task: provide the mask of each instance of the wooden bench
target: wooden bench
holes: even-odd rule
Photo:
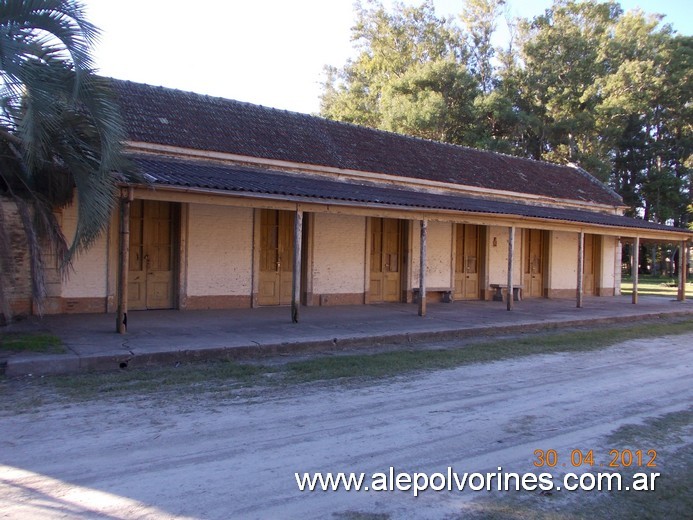
[[[441,301],[445,303],[451,303],[453,300],[453,295],[454,289],[447,287],[426,287],[426,293],[427,295],[431,293],[441,293]],[[419,303],[419,298],[420,288],[412,288],[413,298],[413,303]]]
[[[495,290],[493,297],[493,301],[504,301],[503,291],[506,290],[505,292],[507,293],[508,284],[490,284],[490,287]],[[521,301],[522,297],[522,293],[523,285],[513,285],[512,289],[513,291],[513,301]]]

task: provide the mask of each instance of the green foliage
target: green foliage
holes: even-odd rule
[[[65,353],[65,348],[60,340],[57,336],[50,334],[34,333],[21,334],[17,333],[0,335],[0,353],[14,353],[25,352],[48,353]]]
[[[0,196],[13,201],[20,214],[30,255],[34,301],[39,307],[45,295],[43,273],[45,268],[41,244],[49,244],[60,269],[66,274],[76,254],[90,246],[108,224],[114,203],[118,182],[124,178],[115,172],[128,172],[128,166],[121,152],[122,124],[116,103],[112,99],[107,81],[94,75],[90,53],[92,45],[98,35],[97,29],[85,19],[83,5],[77,0],[7,0],[0,3]],[[71,203],[76,187],[78,218],[75,232],[69,241],[64,237],[54,213],[56,209]],[[11,247],[5,247],[0,263],[0,275],[12,276],[12,262],[7,259]],[[6,222],[0,213],[0,228]]]
[[[638,281],[638,294],[644,296],[657,296],[666,297],[674,300],[678,294],[678,279],[675,277],[662,277],[646,275],[640,275]],[[623,295],[631,295],[633,291],[633,284],[632,277],[628,276],[624,276],[622,280],[621,291]],[[693,287],[691,283],[687,283],[686,291],[689,297]]]
[[[405,131],[414,135],[439,139],[452,139],[455,133],[450,127],[456,113],[444,114],[445,110],[454,108],[463,89],[469,88],[469,76],[466,71],[466,47],[463,43],[460,31],[447,19],[436,17],[432,0],[428,0],[418,7],[410,7],[395,2],[393,13],[389,13],[380,2],[368,2],[366,6],[358,2],[356,6],[357,21],[351,33],[359,54],[341,69],[327,67],[320,112],[326,117],[388,130]]]
[[[398,78],[388,83],[383,89],[380,102],[382,113],[382,129],[448,142],[461,142],[466,130],[473,125],[473,114],[470,108],[476,83],[463,67],[451,60],[445,61],[440,60],[413,66]]]
[[[684,226],[692,220],[688,209],[693,191],[692,160],[693,82],[693,38],[675,34],[659,15],[649,15],[637,10],[624,13],[618,2],[556,0],[542,15],[509,23],[511,37],[507,49],[494,48],[492,38],[504,9],[504,0],[466,0],[461,7],[460,25],[436,15],[430,0],[415,8],[396,3],[389,12],[377,1],[356,5],[357,23],[352,31],[358,54],[342,68],[328,67],[320,111],[327,117],[432,139],[562,163],[575,163],[611,185],[623,198],[632,216]]]

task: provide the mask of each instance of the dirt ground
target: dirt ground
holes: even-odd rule
[[[605,437],[621,426],[688,409],[693,401],[693,334],[656,339],[637,340],[590,353],[542,355],[398,377],[376,384],[310,384],[240,393],[234,398],[209,398],[203,393],[135,396],[38,407],[0,414],[0,517],[18,519],[67,518],[355,518],[461,518],[485,492],[426,492],[416,497],[407,492],[299,492],[294,472],[387,472],[391,466],[398,472],[444,472],[449,465],[457,472],[533,471],[534,451],[554,449],[564,461],[573,449],[592,450],[598,462],[609,462],[609,449],[664,449],[660,446],[610,446]]]

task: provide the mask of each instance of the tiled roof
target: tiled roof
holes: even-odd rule
[[[259,195],[277,195],[291,199],[313,199],[317,202],[330,203],[342,202],[439,210],[450,210],[466,212],[520,216],[551,220],[557,220],[622,228],[691,232],[623,216],[586,211],[490,200],[472,197],[423,192],[411,189],[385,187],[371,183],[358,183],[278,171],[207,162],[149,156],[138,156],[133,159],[144,174],[156,185],[180,186]]]
[[[559,165],[420,139],[315,117],[231,100],[113,79],[113,85],[120,102],[130,141],[165,145],[313,165],[445,182],[485,189],[501,190],[561,199],[575,200],[617,206],[623,205],[618,195],[584,171],[574,167]]]

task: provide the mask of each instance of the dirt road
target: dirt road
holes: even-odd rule
[[[388,514],[393,518],[438,518],[461,513],[479,492],[427,492],[415,498],[408,492],[298,492],[294,472],[387,472],[391,466],[398,472],[437,472],[451,466],[458,472],[533,471],[534,449],[555,449],[562,457],[575,448],[595,450],[595,457],[607,462],[608,448],[624,448],[604,445],[604,435],[624,424],[687,408],[693,400],[693,335],[635,341],[590,353],[537,356],[402,377],[379,384],[353,385],[307,385],[226,400],[180,395],[163,405],[156,395],[117,401],[87,402],[0,417],[0,518],[331,518],[369,518],[355,513]]]

